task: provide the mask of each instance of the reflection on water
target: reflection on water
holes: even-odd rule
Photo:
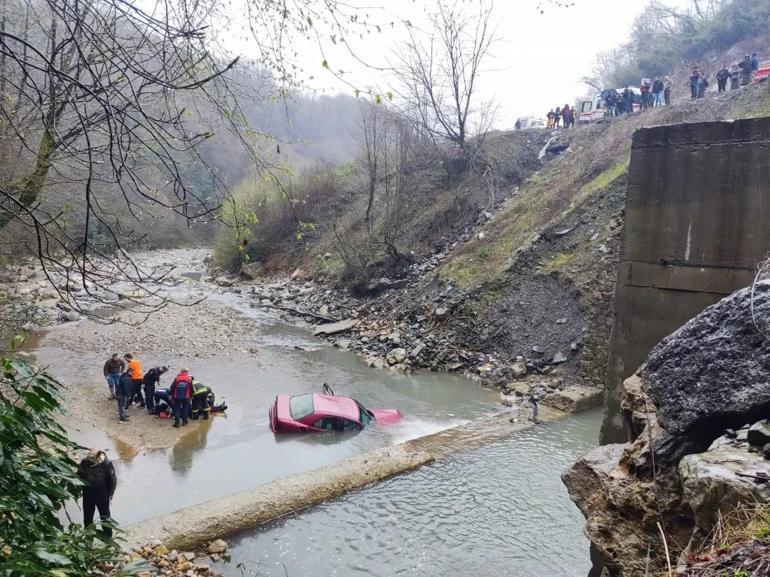
[[[597,444],[600,412],[594,411],[538,427],[493,444],[425,467],[414,473],[394,479],[270,524],[261,530],[242,536],[231,543],[232,562],[216,568],[230,577],[242,576],[241,566],[248,568],[247,575],[274,576],[416,575],[430,577],[489,575],[518,577],[585,576],[589,570],[588,543],[583,534],[584,519],[568,497],[559,475],[574,459]]]

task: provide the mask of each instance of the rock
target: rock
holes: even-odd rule
[[[765,459],[770,459],[770,443],[763,445],[762,452],[762,454]]]
[[[433,318],[440,321],[446,319],[449,313],[449,309],[444,306],[439,306],[434,309],[433,314]]]
[[[210,543],[207,548],[207,552],[210,554],[220,554],[224,552],[228,549],[228,543],[221,539],[217,539]]]
[[[527,374],[527,370],[526,363],[523,359],[519,360],[517,359],[511,366],[511,377],[517,379],[522,377]]]
[[[770,344],[754,325],[751,308],[751,288],[738,291],[709,307],[663,341],[653,349],[641,374],[646,389],[656,408],[661,425],[672,434],[679,436],[691,433],[717,438],[725,428],[736,427],[765,417],[770,403]],[[764,281],[756,284],[754,299],[754,312],[757,319],[770,319],[770,281]]]
[[[569,496],[587,518],[591,512],[590,504],[594,496],[601,491],[612,471],[619,463],[627,444],[609,444],[597,447],[582,457],[566,471],[562,475],[562,479],[568,490]]]
[[[560,391],[549,393],[542,399],[541,403],[546,406],[571,413],[579,412],[589,408],[601,406],[603,401],[603,394],[601,390],[584,387],[576,385]]]
[[[215,277],[214,282],[215,284],[221,287],[227,288],[231,287],[235,284],[234,280],[225,276]]]
[[[240,273],[242,277],[251,280],[255,280],[261,276],[263,272],[263,267],[262,262],[256,261],[250,263],[244,264],[242,268]]]
[[[63,322],[74,322],[80,320],[80,314],[75,311],[61,311],[60,317]]]
[[[756,484],[752,478],[739,476],[739,474],[754,474],[760,471],[767,471],[768,465],[761,454],[749,452],[746,447],[738,447],[716,444],[706,452],[688,455],[682,458],[678,466],[679,477],[681,481],[683,501],[693,513],[697,533],[704,536],[714,527],[719,513],[727,513],[741,503],[770,502],[770,486],[766,484]]]
[[[314,335],[318,336],[325,335],[331,335],[349,331],[355,327],[358,322],[354,319],[348,319],[330,323],[329,323],[318,326],[314,331]]]
[[[329,314],[329,306],[327,305],[322,305],[319,309],[318,314],[322,316],[328,316]]]
[[[164,544],[160,543],[154,547],[153,552],[158,556],[163,556],[168,554],[168,550]]]
[[[455,362],[447,365],[447,370],[451,372],[460,370],[461,369],[465,367],[464,363],[460,362]]]
[[[409,352],[409,358],[415,359],[419,357],[426,348],[424,343],[418,342]]]
[[[403,363],[407,357],[407,353],[405,349],[399,347],[393,349],[386,355],[386,361],[390,366]]]
[[[531,351],[537,354],[543,354],[545,351],[543,347],[541,346],[536,345],[532,347]]]
[[[386,335],[385,339],[393,344],[397,345],[400,344],[401,340],[400,334],[398,331],[394,331],[387,335]]]
[[[180,555],[184,558],[189,561],[193,561],[194,560],[196,556],[194,552],[185,552]]]
[[[171,562],[175,562],[179,558],[179,554],[177,550],[173,550],[167,555],[167,559]]]
[[[747,440],[749,444],[759,447],[763,447],[770,442],[770,423],[766,420],[762,421],[759,421],[753,424],[749,429],[747,435]]]
[[[300,280],[306,280],[310,278],[310,276],[307,272],[300,268],[296,268],[292,273],[290,278],[295,281]]]
[[[181,572],[185,572],[191,569],[192,569],[193,565],[190,561],[186,560],[181,562],[176,565],[175,570]]]
[[[567,355],[560,351],[553,356],[551,363],[556,364],[560,364],[564,363],[568,361],[568,359]]]

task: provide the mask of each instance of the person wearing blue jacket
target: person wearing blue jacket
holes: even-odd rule
[[[121,374],[116,387],[115,394],[118,405],[118,416],[120,421],[128,421],[129,419],[127,413],[127,402],[129,397],[133,395],[134,385],[131,374],[127,371],[126,371]]]

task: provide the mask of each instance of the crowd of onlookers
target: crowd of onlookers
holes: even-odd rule
[[[560,125],[566,128],[570,128],[574,126],[575,122],[575,109],[566,104],[562,107],[557,106],[555,109],[551,109],[546,116],[547,120],[547,124],[546,128],[551,129],[560,127]]]
[[[746,54],[741,61],[732,65],[728,68],[727,63],[723,64],[721,69],[714,75],[717,82],[717,89],[718,93],[726,92],[729,81],[731,91],[737,89],[741,86],[745,86],[754,82],[754,75],[758,71],[760,62],[756,53],[750,54]],[[692,100],[705,97],[705,91],[709,84],[708,79],[708,74],[703,71],[700,66],[695,65],[692,69],[689,80],[691,93]]]

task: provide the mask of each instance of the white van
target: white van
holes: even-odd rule
[[[581,101],[579,113],[577,120],[578,123],[588,123],[603,119],[606,113],[605,100],[604,99],[608,89],[594,95],[590,100]],[[641,92],[639,88],[635,87],[630,87],[634,94],[634,101],[633,108],[634,112],[638,111],[640,106],[639,102],[641,99]],[[621,98],[625,88],[614,89]]]
[[[536,117],[530,116],[526,117],[522,117],[517,119],[516,124],[518,130],[539,129],[545,129],[546,125],[545,121]]]

